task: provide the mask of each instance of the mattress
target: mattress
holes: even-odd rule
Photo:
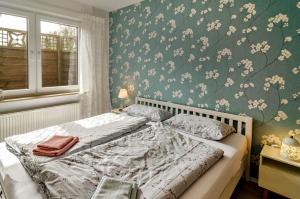
[[[232,177],[234,176],[241,166],[241,162],[247,151],[247,142],[245,136],[237,134],[233,134],[221,141],[212,141],[193,137],[193,138],[221,149],[224,151],[224,157],[212,167],[187,190],[185,192],[181,197],[182,199],[217,198],[221,195],[224,189]],[[1,142],[0,147],[0,180],[5,190],[5,193],[9,199],[18,199],[25,198],[40,199],[41,197],[40,193],[38,193],[37,185],[33,182],[17,158],[7,150],[5,144]]]

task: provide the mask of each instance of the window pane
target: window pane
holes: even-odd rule
[[[23,17],[5,14],[0,14],[0,89],[7,90],[24,89],[28,88],[28,54],[27,39],[28,35],[27,28],[27,19]]]
[[[41,21],[41,36],[42,70],[42,86],[45,87],[63,86],[72,85],[78,85],[78,47],[77,42],[78,38],[78,28],[73,26],[65,25],[60,24],[51,22]]]

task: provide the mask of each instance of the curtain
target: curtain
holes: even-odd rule
[[[98,17],[85,14],[82,16],[81,23],[80,46],[79,51],[80,75],[81,73],[80,79],[81,101],[80,99],[81,107],[81,117],[83,118],[101,114],[102,113],[107,112],[111,110],[111,105],[109,89],[109,75],[108,52],[109,48],[108,19]]]

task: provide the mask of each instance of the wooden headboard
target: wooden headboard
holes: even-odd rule
[[[177,114],[182,113],[200,116],[215,119],[234,127],[238,131],[236,132],[245,136],[246,136],[247,142],[247,147],[248,153],[246,173],[246,180],[250,180],[250,157],[251,153],[252,135],[252,126],[253,120],[251,117],[245,116],[236,115],[232,114],[209,110],[185,105],[176,104],[171,102],[167,102],[161,101],[145,98],[140,97],[136,97],[136,104],[146,105],[147,106],[156,107],[162,109],[167,110],[173,114]]]

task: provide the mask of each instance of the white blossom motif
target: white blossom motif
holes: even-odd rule
[[[161,35],[160,43],[162,43],[166,41],[166,40],[165,36]]]
[[[282,49],[284,50],[281,50],[281,54],[278,58],[278,60],[283,61],[286,59],[290,58],[292,55],[292,53],[286,49]]]
[[[173,56],[175,57],[180,56],[181,57],[184,53],[184,52],[183,48],[179,48],[173,51]]]
[[[195,60],[195,58],[194,54],[190,54],[189,57],[188,62],[190,62],[190,63]]]
[[[155,54],[154,62],[157,63],[159,61],[163,61],[163,54],[160,52],[159,52]]]
[[[185,8],[184,4],[180,4],[179,6],[175,8],[175,15],[178,14],[180,14],[184,12]]]
[[[241,46],[243,42],[244,43],[245,42],[247,38],[245,37],[240,38],[242,39],[237,40],[236,44],[239,46]]]
[[[196,13],[197,12],[196,9],[192,8],[190,12],[189,17],[193,17]]]
[[[254,54],[258,52],[266,53],[270,48],[270,46],[267,41],[263,41],[263,42],[255,44],[253,44],[249,47],[251,47],[251,53]]]
[[[217,60],[217,62],[220,62],[222,58],[223,57],[227,57],[228,60],[232,59],[232,53],[230,49],[226,48],[225,48],[220,51],[218,51]]]
[[[225,87],[229,87],[233,85],[234,84],[234,80],[230,79],[232,78],[227,78],[225,84],[224,83]]]
[[[298,67],[294,67],[292,70],[293,74],[295,74],[295,75],[299,73],[300,71],[300,64]]]
[[[217,69],[209,71],[207,71],[204,73],[206,74],[205,79],[217,79],[218,78],[220,74],[219,74]]]
[[[287,103],[288,105],[288,100],[286,99],[281,99],[280,104],[286,105]]]
[[[220,12],[224,10],[222,9],[226,6],[228,6],[233,7],[234,5],[234,0],[219,0],[219,7],[218,11],[220,11]]]
[[[244,95],[244,92],[242,91],[238,91],[240,92],[235,93],[234,97],[237,99],[238,99]]]
[[[243,89],[254,88],[254,83],[252,82],[248,83],[244,83],[240,84],[240,88]]]
[[[113,74],[114,75],[118,73],[118,70],[115,68],[111,70],[111,74]]]
[[[130,20],[129,18],[128,25],[130,26],[135,24],[135,18],[131,18]]]
[[[170,28],[171,27],[169,32],[172,33],[176,28],[176,21],[173,19],[169,21],[168,24],[169,26],[170,24]]]
[[[143,82],[144,86],[144,90],[148,90],[150,86],[149,80],[148,79],[144,79]]]
[[[155,99],[160,98],[162,98],[162,94],[163,95],[161,91],[155,91],[154,93],[154,97]]]
[[[300,8],[300,1],[299,1],[296,6],[299,10]]]
[[[169,66],[170,69],[168,70],[168,74],[172,73],[175,69],[175,63],[172,61],[168,61],[166,65]]]
[[[240,63],[239,61],[237,65],[239,66],[243,66],[244,68],[244,69],[241,74],[241,76],[245,77],[246,76],[250,73],[253,72],[254,68],[253,70],[253,62],[251,60],[247,59],[244,59],[240,61]]]
[[[163,88],[166,90],[168,90],[170,88],[170,84],[168,84]]]
[[[240,12],[246,11],[247,14],[246,15],[243,20],[245,21],[243,22],[246,22],[252,18],[256,13],[255,6],[255,4],[250,3],[246,3],[248,4],[244,4],[240,9]]]
[[[133,80],[136,80],[140,78],[140,72],[139,71],[135,71],[133,75]]]
[[[151,13],[151,10],[149,6],[148,6],[144,8],[144,12],[147,14],[145,15],[147,19]]]
[[[165,76],[161,74],[159,80],[161,82],[165,80]]]
[[[209,32],[213,30],[218,30],[221,26],[220,20],[216,20],[212,22],[207,24],[207,31]]]
[[[192,75],[189,73],[187,72],[181,75],[181,84],[182,84],[186,81],[184,80],[189,80],[190,83],[192,80]]]
[[[260,99],[258,100],[248,100],[248,106],[249,110],[256,109],[261,110],[259,111],[263,111],[266,107],[267,109],[267,104],[266,104],[264,99]]]
[[[292,37],[291,36],[287,36],[284,38],[284,42],[287,43],[292,41]]]
[[[260,142],[261,146],[266,145],[276,147],[280,148],[279,147],[281,146],[281,142],[280,138],[273,134],[269,134],[271,135],[264,135],[261,137],[261,141]]]
[[[128,71],[130,67],[130,66],[129,62],[125,62],[121,67],[122,70],[126,72],[128,72]]]
[[[170,78],[166,80],[168,81],[166,82],[171,83],[176,82],[176,78]]]
[[[203,37],[205,36],[202,37],[196,42],[200,43],[200,41],[202,45],[200,49],[201,52],[205,51],[209,46],[209,42],[208,37]]]
[[[243,35],[244,34],[248,34],[252,32],[256,32],[257,31],[257,27],[255,26],[251,26],[253,27],[249,27],[242,30]]]
[[[192,98],[188,98],[187,105],[190,106],[194,103],[193,99]]]
[[[157,32],[155,31],[153,31],[149,33],[149,39],[153,39],[156,38],[157,34]]]
[[[285,87],[285,82],[283,78],[277,75],[273,75],[275,76],[265,78],[264,89],[265,91],[269,91],[269,90],[272,84],[273,85],[278,84],[279,89],[284,89]]]
[[[156,71],[154,67],[153,69],[148,70],[148,76],[155,76],[156,75]]]
[[[181,90],[176,90],[172,92],[172,97],[175,98],[181,98],[183,95]]]
[[[200,89],[199,96],[199,98],[201,98],[207,94],[208,93],[207,90],[207,85],[203,83],[201,83],[197,85],[196,88],[199,89]]]
[[[182,32],[182,41],[184,41],[186,37],[194,38],[193,37],[193,30],[191,28],[187,28],[186,30]]]
[[[163,13],[159,13],[155,18],[155,24],[157,24],[161,21],[164,21],[164,14]]]
[[[133,41],[134,42],[134,46],[136,46],[137,42],[139,45],[141,40],[140,37],[135,37]]]
[[[223,99],[216,100],[215,110],[217,110],[217,111],[222,107],[224,107],[226,111],[229,111],[230,107],[230,103],[226,99],[222,98]]]
[[[235,27],[231,25],[230,27],[229,25],[229,29],[226,34],[229,36],[236,32],[236,28]]]
[[[282,23],[282,27],[288,27],[289,18],[288,18],[286,14],[278,13],[280,14],[278,14],[274,17],[269,18],[268,20],[269,24],[267,26],[267,31],[271,32],[272,31],[274,26],[277,24]]]
[[[143,46],[144,51],[145,50],[144,54],[148,54],[150,51],[150,45],[147,43],[146,42]]]
[[[277,114],[278,115],[274,117],[274,120],[278,122],[282,121],[287,119],[288,117],[285,112],[281,111],[278,111]]]
[[[135,57],[135,53],[133,51],[129,53],[128,52],[128,57],[129,59],[133,59]]]

